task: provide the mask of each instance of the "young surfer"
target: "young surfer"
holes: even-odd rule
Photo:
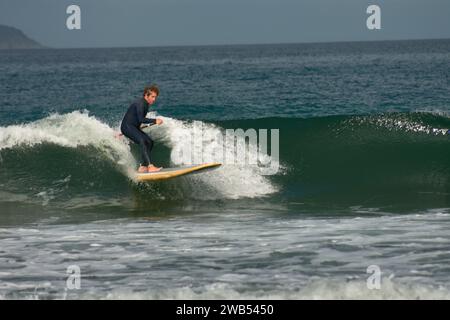
[[[163,123],[162,119],[154,119],[146,118],[149,108],[149,106],[153,104],[159,94],[159,89],[155,84],[144,88],[143,97],[139,99],[130,105],[121,123],[121,133],[124,135],[135,143],[139,145],[141,152],[142,161],[138,170],[139,173],[154,172],[161,170],[161,168],[153,165],[151,159],[151,151],[153,147],[153,140],[145,133],[141,129],[141,124],[146,124],[150,125],[155,124],[159,125]]]

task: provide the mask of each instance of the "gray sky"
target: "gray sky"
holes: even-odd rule
[[[69,0],[0,0],[0,24],[9,25],[20,29],[32,38],[45,45],[53,47],[98,47],[230,44],[346,41],[445,38],[450,38],[450,0]],[[67,30],[66,25],[66,8],[72,4],[80,5],[82,30]],[[366,10],[371,3],[381,6],[381,30],[368,30],[366,26],[367,15]]]

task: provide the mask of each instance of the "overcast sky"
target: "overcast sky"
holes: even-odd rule
[[[98,47],[188,45],[280,43],[409,39],[450,38],[450,0],[70,0],[0,0],[0,23],[21,29],[30,37],[47,46],[54,47]],[[73,3],[81,7],[81,30],[68,30],[66,26],[66,8]],[[381,7],[381,30],[368,30],[366,26],[367,15],[366,10],[371,3]]]

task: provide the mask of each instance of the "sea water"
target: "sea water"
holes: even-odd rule
[[[0,299],[207,299],[423,299],[450,298],[450,137],[447,133],[450,126],[450,40],[230,46],[41,50],[0,50]],[[161,93],[151,111],[165,122],[147,131],[155,141],[154,163],[167,167],[182,164],[175,151],[189,142],[199,122],[202,126],[201,145],[214,145],[217,135],[229,129],[279,130],[279,160],[276,174],[266,175],[250,166],[228,162],[216,170],[151,184],[136,183],[133,173],[139,162],[139,148],[116,135],[128,104],[141,96],[144,85],[158,83]],[[75,269],[79,282],[71,282]]]

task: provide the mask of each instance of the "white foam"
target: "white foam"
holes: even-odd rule
[[[219,162],[224,164],[218,169],[198,175],[191,176],[192,181],[205,184],[209,187],[210,190],[204,190],[200,196],[204,199],[207,198],[228,198],[235,199],[243,197],[259,197],[274,193],[278,191],[277,187],[265,176],[261,172],[260,168],[256,166],[231,164],[223,163],[223,144],[218,137],[223,135],[221,128],[215,125],[206,123],[201,123],[202,128],[201,141],[196,141],[192,143],[193,160],[200,159],[196,162]],[[165,123],[157,128],[151,129],[151,135],[171,148],[171,162],[175,165],[184,165],[188,164],[178,151],[182,148],[182,144],[191,143],[193,134],[197,137],[194,131],[198,129],[194,123],[165,117],[162,117]],[[235,150],[230,150],[230,148],[226,148],[225,153],[225,159],[235,159]],[[257,158],[257,153],[250,156]],[[250,150],[249,153],[256,152],[255,150]],[[216,192],[209,192],[212,188]]]
[[[78,296],[78,298],[89,299],[116,299],[127,300],[131,299],[136,300],[156,300],[160,299],[167,300],[207,300],[211,299],[216,300],[240,300],[244,299],[249,300],[305,300],[390,300],[395,299],[418,300],[450,299],[450,290],[441,286],[435,286],[419,284],[405,284],[388,279],[383,280],[380,289],[369,290],[365,281],[357,280],[346,281],[338,280],[325,280],[321,279],[312,281],[301,288],[280,290],[262,290],[248,291],[236,290],[231,284],[218,282],[195,288],[185,286],[177,288],[170,288],[154,290],[150,290],[142,292],[134,292],[129,289],[114,289],[104,295],[92,292],[86,295]]]
[[[121,165],[122,171],[133,178],[133,169],[136,163],[130,152],[129,146],[126,141],[115,137],[115,130],[84,111],[75,111],[67,114],[54,114],[34,122],[18,125],[13,125],[5,127],[0,127],[0,151],[22,146],[33,146],[45,143],[51,143],[65,147],[74,148],[81,146],[93,146],[100,151],[112,161]]]
[[[444,128],[434,128],[430,126],[407,118],[406,115],[397,115],[393,117],[389,117],[383,116],[368,117],[368,118],[359,116],[351,119],[350,122],[356,121],[360,123],[372,123],[380,127],[385,128],[392,131],[400,131],[420,133],[424,133],[430,135],[447,135],[450,129]]]

